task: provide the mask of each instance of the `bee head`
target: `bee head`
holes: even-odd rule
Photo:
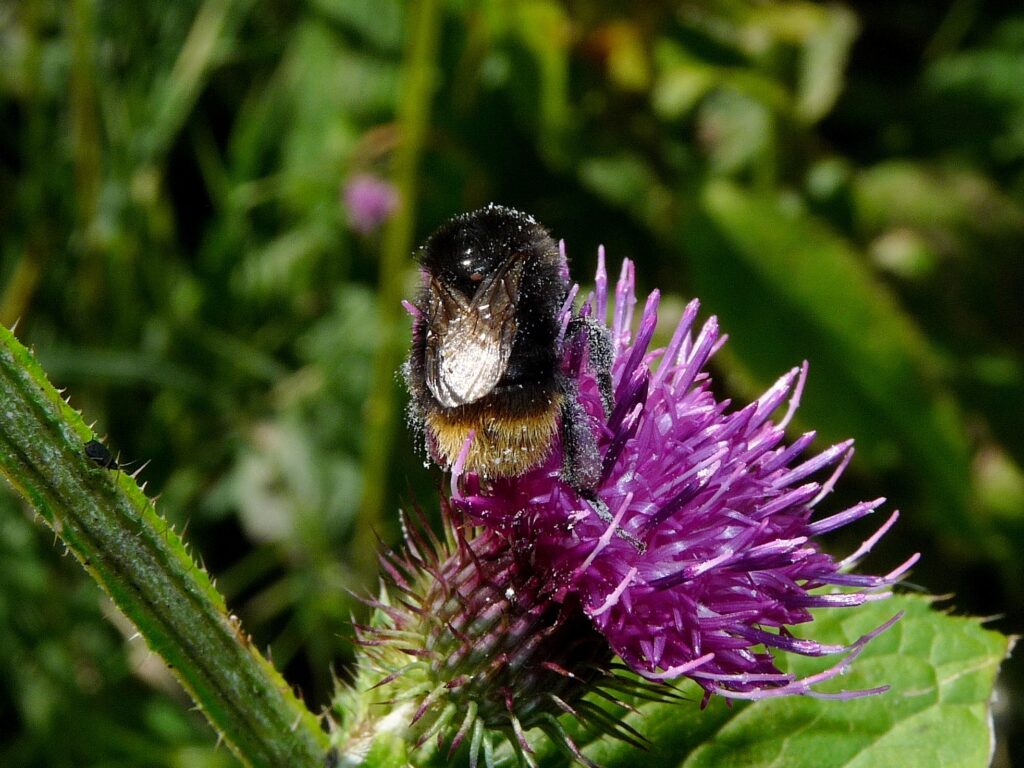
[[[511,271],[523,271],[529,283],[530,275],[559,268],[560,256],[557,247],[545,228],[529,215],[509,208],[492,204],[479,210],[453,218],[432,235],[418,254],[419,262],[429,276],[471,301],[480,287],[490,284],[494,279]]]

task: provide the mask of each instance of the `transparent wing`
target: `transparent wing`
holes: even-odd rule
[[[471,303],[436,279],[431,279],[426,350],[426,385],[442,406],[454,407],[475,402],[491,392],[504,374],[512,351],[516,330],[516,302],[522,270],[522,261],[516,259],[478,287]]]

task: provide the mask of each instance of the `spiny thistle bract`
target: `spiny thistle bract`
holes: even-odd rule
[[[757,699],[793,694],[846,699],[886,689],[822,692],[817,686],[842,674],[870,640],[898,620],[899,615],[845,647],[795,637],[788,628],[812,621],[812,607],[852,607],[885,597],[917,559],[916,554],[884,577],[850,573],[898,518],[895,512],[854,553],[839,561],[821,549],[817,537],[869,515],[883,503],[881,498],[812,520],[852,456],[852,442],[843,442],[801,461],[815,434],[808,432],[787,445],[784,432],[798,404],[808,367],[791,370],[755,402],[739,409],[715,398],[705,366],[724,341],[713,317],[696,330],[697,301],[688,305],[666,348],[649,349],[657,321],[658,293],[649,296],[634,337],[634,272],[626,260],[614,296],[610,297],[602,252],[595,290],[578,312],[609,328],[613,344],[613,407],[607,417],[598,381],[581,338],[558,340],[563,372],[573,383],[598,439],[602,473],[593,498],[568,485],[561,475],[563,452],[557,441],[545,463],[521,475],[486,480],[464,470],[460,461],[452,467],[450,499],[441,501],[446,534],[439,542],[422,525],[406,526],[405,550],[382,557],[386,580],[371,623],[356,631],[362,647],[359,685],[374,686],[376,706],[402,713],[409,737],[421,746],[436,738],[438,754],[452,754],[467,743],[470,764],[494,762],[494,738],[505,738],[523,761],[532,762],[526,731],[538,727],[579,762],[589,765],[559,717],[568,713],[587,725],[640,745],[643,738],[594,701],[673,696],[671,681],[690,677],[710,696]],[[773,654],[780,651],[813,656],[836,655],[839,660],[820,674],[800,679],[777,668]],[[359,691],[341,695],[345,739],[358,730]],[[624,674],[614,655],[640,678]],[[568,327],[571,310],[567,301],[562,328]],[[789,401],[779,422],[770,418]]]
[[[534,764],[525,732],[537,727],[572,758],[586,765],[593,765],[579,750],[558,716],[569,714],[584,726],[643,747],[644,737],[588,697],[588,693],[627,710],[636,699],[666,700],[674,695],[671,689],[625,674],[620,665],[612,664],[612,650],[575,603],[552,601],[536,576],[527,572],[505,537],[460,523],[447,503],[442,505],[445,536],[438,540],[423,520],[405,524],[405,548],[381,556],[383,576],[380,597],[369,602],[375,612],[370,624],[356,626],[361,678],[352,686],[342,688],[335,707],[350,745],[361,729],[372,740],[373,722],[391,712],[401,714],[406,738],[446,761],[464,746],[470,766],[495,764],[495,744],[505,740],[523,763]],[[367,693],[373,699],[367,711]]]

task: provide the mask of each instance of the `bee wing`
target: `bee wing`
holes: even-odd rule
[[[516,331],[516,301],[522,270],[522,261],[517,259],[478,287],[471,303],[435,279],[431,279],[426,350],[426,385],[443,407],[454,407],[475,402],[490,393],[504,374],[511,354]]]

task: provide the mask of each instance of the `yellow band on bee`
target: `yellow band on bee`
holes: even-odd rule
[[[444,466],[452,466],[460,454],[471,431],[475,434],[465,463],[465,470],[490,478],[517,476],[541,464],[549,456],[558,428],[563,395],[553,392],[549,399],[536,409],[523,414],[497,412],[483,403],[451,409],[436,409],[426,413],[426,425],[432,437],[437,460]]]

